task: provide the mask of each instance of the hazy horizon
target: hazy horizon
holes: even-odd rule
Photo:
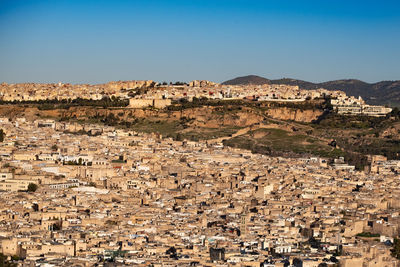
[[[160,81],[152,79],[121,79],[117,80],[105,80],[101,82],[81,82],[57,81],[28,81],[14,82],[0,81],[0,83],[15,84],[31,83],[48,84],[52,84],[62,82],[60,83],[67,84],[89,84],[93,85],[98,84],[104,84],[109,82],[128,81],[134,80],[138,81],[147,80],[151,80],[155,82],[161,83],[166,82],[169,84],[171,81],[172,83],[179,82],[184,82],[188,83],[194,80],[199,80],[201,79],[186,80],[176,80],[170,81],[164,80]],[[314,83],[316,84],[326,82],[336,81],[337,80],[316,81],[312,81],[300,79],[297,79],[292,77],[288,77],[272,78],[258,75],[254,75],[271,80],[288,79],[302,80],[302,81]],[[336,79],[339,80],[359,80],[366,83],[371,84],[387,81],[400,81],[400,80],[384,80],[369,82],[365,81],[355,78],[344,78],[342,79]],[[221,81],[215,81],[207,79],[202,79],[203,80],[207,80],[212,82],[221,83],[237,78],[242,77],[249,76],[255,74],[245,74],[247,75],[236,76],[238,77],[233,77],[229,79]]]
[[[270,79],[293,78],[317,83],[341,79],[356,79],[371,83],[387,80],[399,80],[400,42],[400,3],[393,1],[378,2],[365,0],[362,5],[357,1],[285,1],[203,0],[185,1],[181,0],[165,1],[149,0],[143,1],[23,1],[0,1],[0,82],[14,83],[29,82],[51,83],[55,82],[96,84],[110,81],[127,80],[181,81],[202,80],[221,82],[241,76],[256,75]]]

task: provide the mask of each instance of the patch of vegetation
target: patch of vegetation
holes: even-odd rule
[[[204,97],[200,98],[194,97],[192,101],[187,101],[189,100],[183,98],[178,101],[173,102],[173,104],[166,109],[170,110],[179,111],[192,108],[207,106],[228,106],[235,107],[233,106],[242,107],[251,107],[270,108],[274,108],[283,107],[303,110],[310,109],[324,109],[328,108],[327,101],[314,101],[292,102],[259,101],[251,100],[239,99],[229,100],[225,100],[209,99]]]
[[[0,131],[0,142],[3,142],[4,140],[5,134],[3,130],[1,128]]]
[[[181,122],[176,120],[172,121],[162,120],[158,120],[154,121],[146,119],[137,119],[131,124],[130,129],[138,132],[153,133],[157,133],[162,134],[162,135],[167,137],[171,137],[175,139],[179,131],[184,129],[184,128]]]
[[[374,237],[380,237],[380,234],[374,234],[370,232],[361,232],[363,233],[359,233],[355,236],[360,237],[369,237],[367,238]]]
[[[354,165],[357,170],[364,170],[365,166],[369,165],[367,156],[360,153],[350,152],[352,151],[348,149],[345,153],[344,159],[346,160],[344,161],[350,165]]]
[[[8,261],[6,256],[4,254],[0,253],[0,267],[15,267],[19,265],[16,263],[11,262],[13,261]],[[18,257],[14,256],[13,255],[12,260],[18,260]]]
[[[381,117],[357,116],[351,116],[339,115],[335,113],[329,113],[322,119],[314,123],[313,126],[316,128],[323,128],[328,129],[326,128],[349,129],[361,129],[380,128],[384,127],[390,124],[390,121],[385,117]]]
[[[226,136],[230,136],[235,133],[240,129],[243,127],[233,126],[231,127],[211,128],[201,128],[201,130],[195,131],[189,131],[181,134],[181,137],[188,140],[197,141],[202,140],[206,140],[224,137]]]
[[[99,100],[95,100],[78,98],[74,99],[62,99],[64,100],[51,99],[32,101],[6,101],[0,100],[0,105],[8,104],[17,105],[30,105],[37,106],[39,110],[67,109],[71,107],[83,106],[104,107],[104,108],[111,107],[125,107],[129,105],[129,99],[121,99],[115,96],[109,97],[106,96]]]
[[[107,225],[113,226],[118,225],[118,222],[114,220],[108,220],[104,223]]]
[[[77,166],[81,166],[85,165],[82,158],[79,158],[77,162],[76,160],[74,161],[65,161],[64,160],[63,165],[70,165]]]
[[[194,97],[192,101],[188,101],[188,100],[183,98],[178,101],[173,102],[173,105],[167,107],[168,110],[175,111],[180,111],[182,110],[194,108],[206,106],[229,106],[227,105],[234,106],[249,106],[251,102],[246,101],[238,99],[236,100],[216,100],[205,98],[206,97],[198,98]]]
[[[34,183],[30,183],[28,186],[28,192],[34,192],[38,189],[38,185],[37,185]]]
[[[399,155],[400,147],[400,140],[394,139],[387,139],[374,137],[370,138],[364,138],[360,137],[355,139],[349,136],[345,136],[337,138],[337,142],[340,147],[346,147],[346,150],[359,153],[363,155],[383,155],[390,159],[400,159],[400,153]]]
[[[346,150],[345,158],[346,162],[352,165],[355,165],[357,169],[362,169],[368,164],[367,155],[385,155],[389,160],[394,159],[400,159],[400,141],[393,136],[381,137],[382,132],[394,125],[400,123],[400,110],[396,107],[392,112],[385,117],[351,116],[344,116],[333,113],[325,114],[317,121],[309,125],[314,128],[313,133],[315,135],[321,136],[327,139],[335,140],[338,146]]]
[[[400,260],[400,239],[396,238],[394,239],[393,248],[391,250],[391,255],[395,258],[399,260]]]
[[[281,129],[259,129],[248,133],[248,135],[239,136],[225,141],[224,144],[229,146],[242,148],[250,150],[255,153],[259,153],[271,155],[286,153],[299,154],[297,155],[308,154],[330,158],[336,158],[340,156],[344,156],[346,154],[341,150],[330,147],[326,144],[321,143],[321,141],[313,137],[301,134],[293,134]]]

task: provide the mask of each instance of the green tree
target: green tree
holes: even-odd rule
[[[181,133],[177,133],[176,138],[175,137],[176,141],[183,141],[184,139]]]
[[[38,188],[38,186],[36,184],[32,183],[31,182],[28,186],[28,192],[35,192]]]
[[[391,250],[391,255],[397,259],[399,259],[400,261],[400,239],[396,238],[394,240],[393,248]]]
[[[0,267],[14,267],[18,265],[15,263],[13,263],[7,260],[7,258],[4,254],[0,253]]]
[[[3,130],[1,128],[0,131],[0,142],[3,142],[4,140],[5,134]]]

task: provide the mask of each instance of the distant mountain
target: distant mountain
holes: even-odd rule
[[[319,85],[310,82],[288,78],[281,78],[283,79],[272,80],[271,83],[274,84],[283,84],[292,85],[296,85],[303,89],[314,89],[321,88],[317,86]]]
[[[253,75],[247,75],[249,76],[238,77],[231,80],[226,81],[221,84],[228,85],[247,85],[251,84],[255,85],[270,84],[271,82],[270,80],[259,76]]]
[[[379,104],[383,105],[387,104],[400,106],[400,80],[394,81],[383,81],[371,84],[359,80],[353,79],[338,80],[319,83],[314,83],[295,79],[287,78],[272,80],[253,75],[240,77],[224,82],[223,85],[238,85],[242,84],[244,85],[253,84],[257,85],[264,84],[278,84],[297,85],[302,89],[313,89],[324,88],[330,90],[340,90],[346,92],[347,95],[351,95],[356,97],[361,96],[368,104]]]

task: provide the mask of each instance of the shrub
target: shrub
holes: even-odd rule
[[[36,184],[32,183],[31,182],[28,186],[28,192],[35,192],[38,188],[38,186]]]
[[[380,237],[380,236],[379,234],[375,234],[368,232],[363,232],[358,234],[355,236],[362,237]]]

